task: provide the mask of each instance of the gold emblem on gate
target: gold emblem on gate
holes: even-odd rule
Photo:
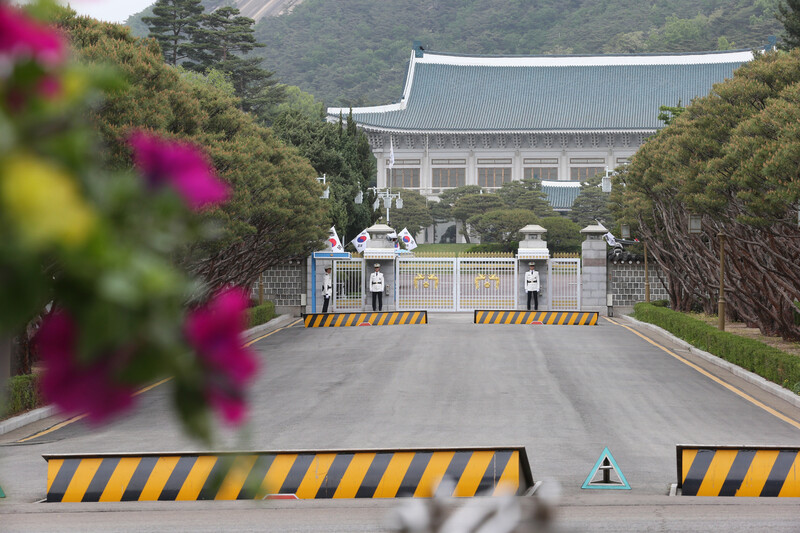
[[[495,288],[499,290],[500,282],[500,278],[495,273],[487,277],[485,274],[480,274],[475,276],[474,280],[475,288],[477,291],[480,287],[482,281],[484,288],[490,288],[493,280],[495,283]]]
[[[426,289],[430,287],[430,280],[434,282],[434,289],[438,289],[439,280],[438,276],[433,274],[426,276],[420,273],[414,277],[414,288],[417,289],[419,288],[419,282],[422,281],[422,287]]]

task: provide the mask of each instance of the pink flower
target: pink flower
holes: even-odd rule
[[[54,30],[33,20],[21,10],[0,2],[0,55],[10,56],[13,60],[32,58],[46,65],[56,65],[63,61],[65,54],[65,45],[59,34]]]
[[[246,321],[247,296],[240,289],[227,289],[218,293],[203,307],[194,310],[189,313],[185,325],[185,334],[190,345],[196,350],[201,361],[208,372],[206,394],[209,401],[222,415],[224,420],[234,425],[241,423],[245,417],[245,409],[243,389],[246,384],[254,375],[258,367],[258,361],[254,353],[242,345],[241,332],[245,329]]]
[[[227,184],[216,177],[211,166],[200,150],[188,143],[166,140],[147,132],[137,131],[130,136],[129,143],[133,149],[135,165],[143,174],[149,186],[153,188],[170,185],[182,196],[191,209],[198,210],[206,206],[218,204],[227,200],[230,195],[230,190]]]
[[[133,395],[134,391],[131,387],[117,383],[111,371],[111,363],[107,358],[87,365],[79,363],[75,349],[78,333],[74,321],[64,312],[55,312],[44,319],[37,334],[36,343],[45,368],[41,380],[41,390],[47,401],[54,402],[61,411],[71,414],[86,413],[90,422],[99,423],[107,420],[112,416],[130,408],[133,403]]]

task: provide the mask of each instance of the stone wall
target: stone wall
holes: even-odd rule
[[[613,296],[613,303],[615,307],[631,307],[635,304],[645,300],[644,275],[644,266],[643,262],[625,263],[617,263],[608,261],[608,290]],[[650,284],[650,301],[668,299],[667,287],[662,284],[659,278],[660,270],[657,264],[648,261],[648,272]]]
[[[296,315],[301,312],[302,298],[305,292],[305,285],[304,280],[305,274],[304,261],[291,261],[287,263],[271,268],[262,274],[260,287],[264,290],[262,299],[274,301],[277,314],[289,314]],[[258,300],[259,283],[254,283],[252,289],[251,298]]]

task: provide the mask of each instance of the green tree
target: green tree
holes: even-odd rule
[[[436,224],[443,223],[451,221],[455,219],[452,209],[456,201],[463,196],[474,194],[480,194],[482,189],[478,186],[474,185],[469,185],[445,190],[438,195],[439,203],[430,203],[431,214]],[[434,237],[434,241],[438,240],[435,234]],[[455,233],[452,237],[455,238]]]
[[[559,215],[540,219],[539,224],[548,231],[545,235],[548,248],[551,253],[581,253],[581,226],[565,217]]]
[[[785,49],[790,49],[800,47],[800,0],[782,0],[778,3],[776,17],[785,29],[782,35],[783,40],[781,47]]]
[[[301,259],[317,248],[327,234],[326,205],[320,198],[321,192],[314,169],[294,148],[285,146],[270,131],[254,122],[253,118],[237,109],[237,99],[214,85],[218,83],[207,77],[182,78],[179,71],[164,64],[158,44],[154,40],[141,41],[132,37],[125,27],[101,24],[86,18],[70,18],[62,22],[81,61],[98,69],[100,64],[112,63],[129,87],[110,96],[91,118],[110,150],[110,164],[117,169],[130,169],[132,158],[126,141],[132,128],[145,128],[169,138],[183,139],[204,148],[219,175],[233,187],[232,200],[224,206],[205,213],[207,223],[217,225],[221,239],[191,247],[179,260],[187,271],[201,275],[213,288],[231,284],[248,288],[263,270],[288,260]]]
[[[500,209],[504,207],[503,203],[499,196],[495,194],[467,194],[456,200],[452,208],[452,214],[456,221],[462,225],[465,242],[470,243],[470,238],[468,226],[468,219],[474,216],[483,214],[494,209]]]
[[[160,45],[165,61],[174,66],[181,60],[186,58],[192,47],[190,42],[192,34],[197,30],[204,10],[200,0],[158,0],[152,8],[152,16],[145,17],[141,20],[149,27],[151,37],[155,38]]]
[[[467,221],[474,235],[479,236],[482,244],[487,243],[499,243],[503,245],[504,251],[511,251],[516,248],[522,236],[518,231],[527,225],[538,223],[538,218],[532,211],[525,209],[510,209],[505,208],[490,210],[483,214],[471,216]]]
[[[659,107],[659,113],[657,119],[663,122],[667,126],[671,124],[675,119],[677,119],[685,109],[682,105],[681,101],[679,100],[676,106],[669,106],[663,105]]]
[[[405,227],[414,236],[434,223],[426,198],[415,190],[401,189],[398,191],[403,201],[403,205],[402,209],[394,208],[390,210],[390,225],[398,232]]]
[[[236,94],[241,100],[242,110],[252,113],[268,123],[270,112],[285,99],[285,87],[277,84],[274,73],[261,67],[262,59],[254,57],[245,57],[251,51],[265,46],[256,41],[253,28],[255,20],[242,16],[236,7],[225,6],[205,15],[201,18],[199,27],[193,31],[191,45],[188,49],[187,67],[201,72],[214,68],[226,73],[234,87]]]
[[[540,217],[547,216],[553,216],[555,213],[542,190],[538,181],[533,179],[526,179],[519,181],[515,181],[504,183],[502,187],[496,193],[507,208],[512,209],[526,209],[531,211]]]
[[[725,236],[725,287],[747,288],[726,292],[726,312],[730,317],[759,327],[762,333],[800,339],[800,327],[795,321],[796,303],[800,298],[800,230],[796,221],[800,190],[797,184],[797,163],[800,146],[797,123],[800,119],[800,48],[789,52],[764,54],[738,69],[733,78],[715,86],[710,96],[693,100],[679,118],[640,148],[628,166],[616,177],[611,199],[616,217],[636,226],[639,239],[647,243],[649,256],[660,265],[669,282],[671,307],[682,310],[701,308],[713,314],[719,294],[717,282],[720,270],[719,235]],[[689,213],[701,216],[700,235],[688,233]]]
[[[604,193],[599,186],[600,181],[600,177],[595,177],[582,184],[582,188],[571,209],[568,216],[574,222],[581,228],[583,228],[591,224],[596,220],[603,224],[606,228],[611,228],[615,222],[609,206],[609,193]]]
[[[298,148],[303,155],[309,159],[318,176],[325,175],[331,194],[326,203],[328,207],[329,225],[338,227],[343,242],[347,243],[370,224],[372,214],[370,204],[364,193],[364,202],[359,205],[353,201],[359,192],[363,194],[366,189],[375,179],[376,168],[366,135],[359,129],[346,130],[339,124],[328,123],[317,117],[312,117],[298,110],[283,112],[273,124],[274,131],[283,141]]]

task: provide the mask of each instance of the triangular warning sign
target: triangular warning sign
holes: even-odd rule
[[[619,468],[607,446],[595,464],[591,472],[582,486],[582,489],[615,489],[630,490],[631,488],[624,475]],[[615,477],[612,473],[616,475],[616,480]]]

